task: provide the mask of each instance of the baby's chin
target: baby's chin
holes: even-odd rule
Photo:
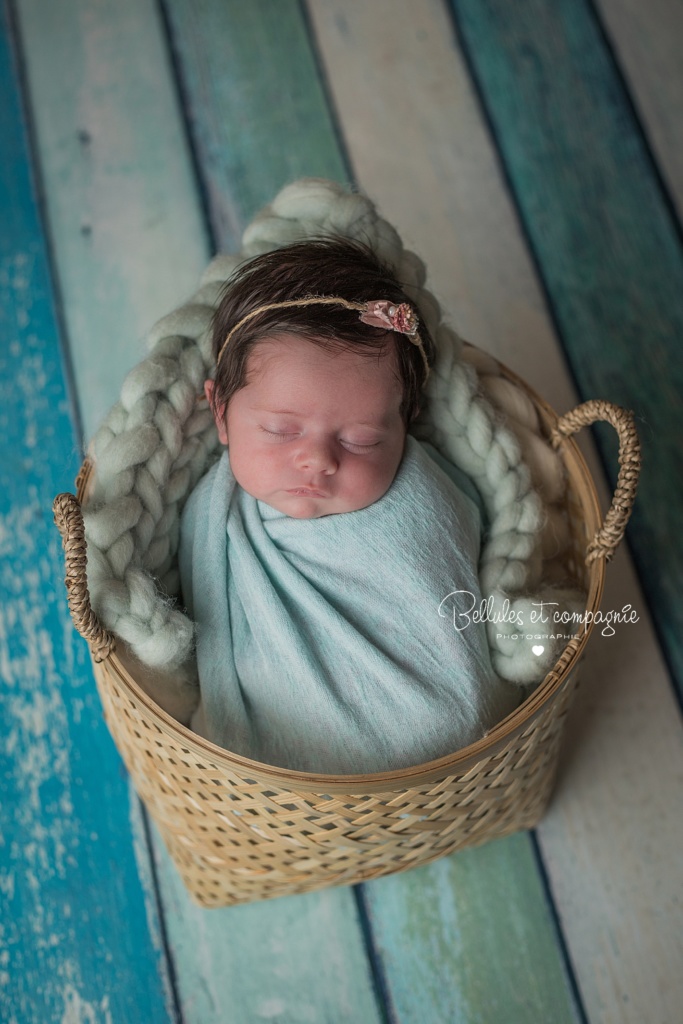
[[[318,518],[352,510],[340,506],[331,499],[293,495],[289,495],[290,500],[279,501],[273,506],[293,519],[309,519]]]
[[[265,497],[261,499],[267,504],[279,511],[292,518],[301,519],[311,519],[357,511],[367,507],[379,499],[374,497],[372,500],[342,501],[332,498],[325,498],[316,496],[296,495],[291,494],[283,498],[279,496],[270,500]]]
[[[317,511],[308,513],[304,512],[298,512],[290,510],[283,510],[290,518],[303,519],[323,518],[322,517],[338,513],[329,511],[325,512],[321,511]]]

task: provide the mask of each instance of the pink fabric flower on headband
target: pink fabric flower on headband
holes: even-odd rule
[[[365,310],[360,316],[359,320],[366,324],[395,331],[407,335],[414,343],[419,344],[416,338],[418,327],[418,319],[411,307],[406,302],[397,305],[385,300],[374,300],[368,302]]]

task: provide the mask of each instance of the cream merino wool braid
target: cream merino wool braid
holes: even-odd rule
[[[224,285],[241,262],[306,237],[340,235],[366,242],[392,268],[436,341],[437,355],[424,395],[424,408],[410,430],[417,438],[431,443],[474,480],[487,507],[490,525],[480,558],[481,593],[492,598],[494,611],[510,598],[510,612],[528,616],[533,600],[559,600],[564,607],[582,607],[579,592],[551,587],[553,563],[542,561],[567,547],[569,533],[559,510],[565,483],[560,458],[541,437],[534,406],[520,389],[501,379],[494,360],[479,352],[466,362],[459,337],[442,322],[438,302],[424,286],[426,269],[417,256],[403,249],[400,238],[367,198],[321,179],[304,179],[285,187],[245,230],[239,255],[220,255],[211,262],[193,298],[157,323],[148,336],[150,352],[125,378],[120,397],[93,438],[89,451],[95,466],[94,481],[84,506],[91,602],[103,625],[118,634],[144,664],[162,672],[192,678],[194,673],[193,624],[174,602],[179,593],[177,561],[180,515],[185,499],[221,451],[208,403],[196,400],[213,368],[210,321]],[[513,627],[487,623],[493,666],[501,677],[518,684],[537,683],[552,666],[564,643],[548,644],[541,659],[531,652],[532,641],[508,639]]]

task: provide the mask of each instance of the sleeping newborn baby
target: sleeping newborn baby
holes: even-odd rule
[[[433,342],[391,272],[364,245],[340,239],[300,242],[249,261],[231,280],[214,319],[215,378],[204,385],[225,452],[190,495],[181,524],[180,564],[183,598],[196,625],[200,702],[191,727],[211,741],[257,761],[304,772],[346,774],[396,770],[444,756],[479,738],[518,705],[519,691],[495,675],[483,623],[455,630],[451,602],[482,602],[477,570],[484,514],[472,482],[431,447],[408,434],[434,354]]]

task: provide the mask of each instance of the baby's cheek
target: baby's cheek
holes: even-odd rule
[[[254,490],[268,473],[267,464],[259,451],[247,445],[239,444],[230,447],[230,458],[232,471],[238,483],[250,493]]]
[[[395,473],[392,467],[385,464],[374,464],[370,463],[362,467],[362,472],[358,473],[356,484],[359,491],[365,496],[377,500],[388,490],[393,480]]]

